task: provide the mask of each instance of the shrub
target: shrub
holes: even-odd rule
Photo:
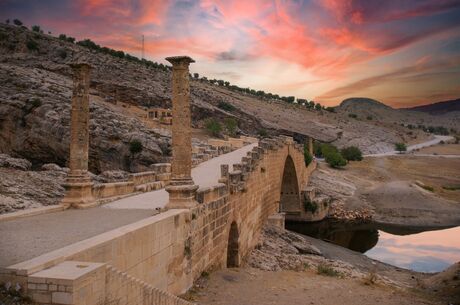
[[[205,126],[209,133],[214,136],[218,137],[222,129],[221,125],[217,120],[213,119],[208,119],[206,122]]]
[[[325,160],[331,167],[336,168],[342,167],[346,165],[347,163],[347,161],[343,158],[341,154],[337,152],[330,152],[325,155]]]
[[[321,147],[321,153],[323,157],[327,157],[326,156],[331,153],[337,153],[339,152],[338,149],[336,149],[338,148],[331,144],[329,144],[323,143],[325,144],[321,144],[320,149]]]
[[[238,121],[233,118],[226,118],[224,121],[225,126],[228,132],[231,136],[235,136],[236,135],[236,131],[238,126]]]
[[[8,36],[6,33],[0,32],[0,41],[7,40]]]
[[[312,202],[308,197],[305,197],[304,200],[304,208],[306,212],[312,212],[310,213],[315,214],[318,208],[318,206],[316,202]]]
[[[14,19],[13,22],[16,26],[21,26],[24,24],[18,19]]]
[[[36,41],[32,40],[28,40],[26,44],[26,45],[28,49],[28,50],[33,51],[38,50],[38,43]]]
[[[313,147],[313,152],[315,156],[319,158],[323,157],[322,151],[321,148],[321,144],[319,142],[315,141],[314,140]]]
[[[355,118],[356,120],[357,116],[358,115],[351,113],[347,115],[351,118]]]
[[[140,153],[143,149],[143,145],[141,141],[137,139],[133,139],[129,144],[130,147],[129,148],[131,153],[134,154]]]
[[[324,275],[334,277],[340,277],[341,275],[341,273],[337,271],[332,267],[328,265],[324,264],[319,264],[317,267],[317,273],[321,275]]]
[[[365,118],[367,118],[367,120],[373,120],[373,117],[369,115]]]
[[[263,138],[267,137],[268,136],[268,132],[264,129],[259,129],[258,131],[258,135]]]
[[[363,159],[361,150],[357,147],[353,146],[349,146],[341,150],[341,154],[346,160],[351,161],[360,161]]]
[[[305,165],[307,166],[312,162],[313,158],[309,151],[309,148],[307,144],[304,144],[304,157]]]
[[[326,107],[325,110],[329,112],[335,113],[335,108],[333,107]]]
[[[401,153],[405,151],[407,151],[407,147],[405,143],[395,143],[395,150]]]
[[[39,33],[40,33],[42,32],[40,26],[36,25],[34,25],[31,27],[32,31]]]
[[[321,107],[320,103],[318,103],[315,105],[315,109],[317,110],[321,110],[322,109],[322,105]]]
[[[226,111],[234,111],[236,109],[232,104],[222,101],[218,103],[218,108],[219,108]]]

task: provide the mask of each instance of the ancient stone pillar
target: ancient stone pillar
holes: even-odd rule
[[[70,143],[69,172],[66,180],[65,187],[67,191],[62,203],[78,208],[85,208],[93,205],[95,201],[92,195],[92,184],[88,171],[89,128],[89,95],[90,73],[91,67],[87,64],[81,63],[71,65],[73,72],[73,87],[71,107]]]
[[[165,188],[169,194],[169,201],[166,208],[188,208],[192,207],[196,204],[195,195],[198,186],[194,184],[191,175],[192,152],[191,137],[191,121],[190,98],[189,69],[189,64],[195,61],[187,56],[178,56],[176,57],[169,57],[165,59],[173,65],[172,70],[172,153],[171,176],[171,184]]]

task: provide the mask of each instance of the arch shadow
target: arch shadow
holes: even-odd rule
[[[239,267],[240,263],[239,246],[239,233],[237,224],[234,220],[230,227],[229,234],[227,252],[227,268],[232,268]]]
[[[294,162],[291,156],[288,155],[285,162],[282,180],[280,190],[280,202],[279,211],[289,213],[301,213],[301,204],[299,188],[299,184],[297,176],[297,173]]]

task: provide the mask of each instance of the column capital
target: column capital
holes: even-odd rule
[[[188,67],[190,63],[194,63],[196,61],[191,58],[192,57],[186,56],[174,56],[170,57],[166,57],[165,59],[173,65],[173,67]]]

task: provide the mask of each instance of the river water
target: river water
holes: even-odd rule
[[[286,223],[286,228],[299,233],[328,241],[346,248],[362,253],[371,258],[396,266],[421,272],[439,272],[456,262],[460,261],[460,227],[438,229],[430,228],[424,228],[406,227],[370,224],[359,224],[341,223],[329,221],[323,221],[315,223]]]

